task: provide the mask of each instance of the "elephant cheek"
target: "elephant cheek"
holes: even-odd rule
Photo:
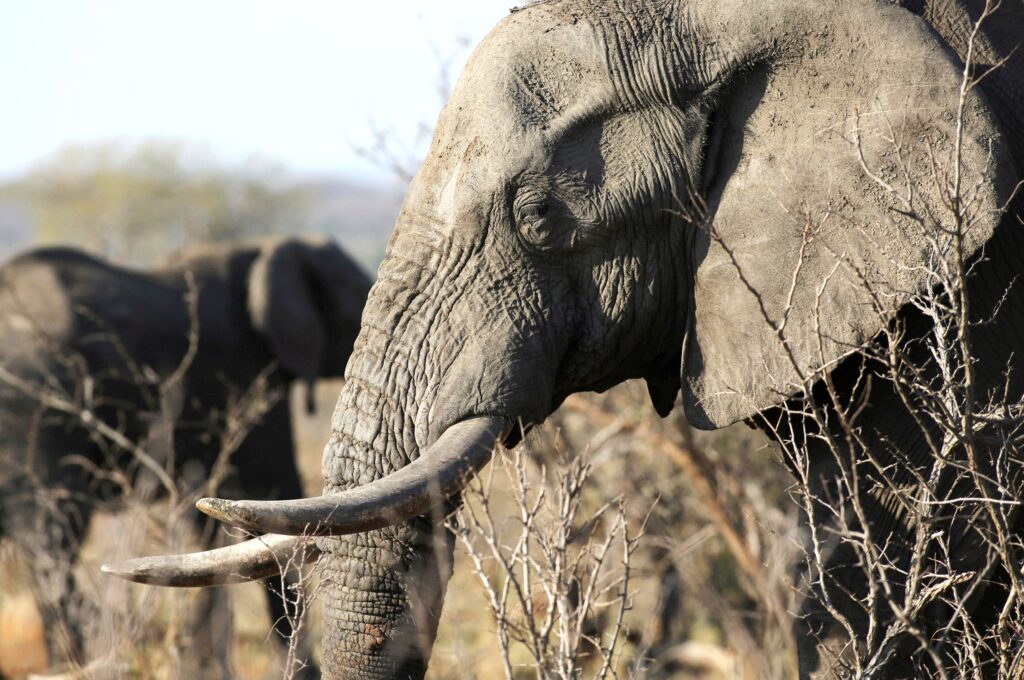
[[[564,344],[540,335],[524,336],[509,323],[502,327],[481,329],[469,334],[470,339],[450,368],[430,404],[428,422],[429,441],[433,441],[452,425],[468,417],[476,415],[502,415],[524,424],[541,423],[551,412],[558,362]]]

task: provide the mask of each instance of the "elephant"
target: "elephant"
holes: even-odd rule
[[[119,267],[72,248],[54,247],[28,251],[0,267],[0,511],[0,538],[9,538],[30,566],[37,583],[34,589],[45,628],[51,666],[83,662],[82,630],[90,615],[71,574],[93,510],[101,504],[116,503],[127,491],[117,475],[136,485],[155,471],[134,455],[141,448],[176,493],[193,493],[207,484],[215,466],[221,465],[219,488],[232,495],[284,500],[303,496],[293,441],[287,388],[293,382],[341,376],[353,346],[370,280],[334,242],[319,238],[270,238],[248,242],[198,244],[179,251],[149,271]],[[271,619],[280,635],[290,635],[279,578],[268,582],[267,600]],[[208,544],[217,533],[205,531]],[[240,422],[232,432],[229,418]]]
[[[1016,358],[1024,344],[1024,293],[1014,280],[1024,269],[1018,185],[1024,170],[1024,5],[1005,1],[976,29],[987,3],[977,0],[541,0],[512,11],[473,52],[439,120],[430,149],[407,194],[366,308],[324,453],[325,488],[322,497],[273,502],[202,499],[198,507],[225,523],[268,534],[245,544],[191,556],[160,556],[104,566],[105,571],[142,582],[175,586],[264,576],[279,552],[314,544],[325,576],[322,669],[329,678],[422,678],[426,671],[452,566],[453,538],[438,527],[469,477],[487,463],[496,440],[512,447],[574,392],[604,390],[627,379],[644,378],[655,408],[664,417],[679,399],[690,424],[706,430],[746,421],[785,443],[802,432],[812,479],[826,487],[835,482],[827,453],[819,450],[849,402],[857,403],[856,437],[849,443],[860,461],[874,461],[895,444],[909,461],[928,456],[929,428],[863,352],[897,336],[909,352],[936,330],[911,302],[931,288],[932,248],[960,254],[971,272],[962,289],[974,324],[973,392],[1012,407],[1021,401],[1024,383]],[[801,677],[842,675],[829,664],[835,619],[810,607],[795,619]],[[969,228],[941,230],[906,206],[971,206]],[[866,522],[891,538],[910,528],[892,528],[882,488]],[[932,180],[948,160],[971,198],[945,202],[951,184]],[[813,432],[797,402],[826,414]],[[885,677],[906,677],[896,653]]]

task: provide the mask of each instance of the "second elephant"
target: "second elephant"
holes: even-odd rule
[[[120,268],[73,249],[53,248],[29,251],[0,268],[0,537],[11,538],[35,575],[37,600],[46,631],[51,666],[84,661],[82,633],[88,610],[70,574],[96,504],[116,500],[148,473],[148,481],[172,485],[183,495],[205,488],[221,458],[221,493],[283,499],[301,496],[287,395],[289,383],[301,379],[311,391],[315,378],[341,376],[352,349],[370,282],[364,272],[334,244],[325,240],[277,239],[239,244],[205,244],[182,251],[147,273]],[[271,618],[281,634],[291,633],[281,597],[268,592]]]

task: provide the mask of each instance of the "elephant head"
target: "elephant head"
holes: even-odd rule
[[[288,378],[312,383],[317,377],[341,377],[358,332],[357,324],[370,283],[359,267],[331,240],[311,237],[288,237],[241,243],[212,243],[195,245],[176,252],[162,263],[158,269],[176,274],[185,270],[191,271],[199,287],[223,293],[212,297],[213,302],[200,310],[201,329],[225,320],[217,316],[229,313],[233,320],[236,314],[216,305],[220,302],[239,305],[247,315],[245,325],[263,338],[270,354]],[[223,300],[228,288],[237,289],[238,299]]]
[[[291,376],[308,382],[317,377],[341,377],[359,329],[353,327],[352,320],[359,317],[370,284],[357,265],[332,242],[322,239],[289,239],[264,244],[251,268],[248,279],[248,309],[254,328],[264,335],[281,365]]]
[[[667,414],[681,389],[686,415],[696,426],[713,429],[748,417],[795,394],[875,335],[898,307],[927,282],[921,272],[931,250],[903,200],[924,211],[942,209],[943,188],[931,160],[956,161],[976,218],[962,235],[928,233],[943,247],[956,243],[969,256],[990,238],[1016,178],[993,107],[980,93],[962,88],[962,63],[921,19],[890,2],[686,0],[554,0],[534,3],[504,19],[475,51],[441,117],[429,154],[410,188],[369,300],[324,456],[325,496],[280,504],[203,500],[202,509],[232,524],[279,534],[316,534],[326,575],[323,667],[329,677],[419,678],[425,671],[450,569],[452,541],[444,532],[435,533],[430,512],[486,460],[495,437],[514,445],[523,428],[540,423],[572,392],[605,389],[629,378],[644,377],[658,412]],[[181,559],[158,558],[116,569],[140,580],[202,582],[272,570],[273,552],[297,544],[277,535],[228,552]]]

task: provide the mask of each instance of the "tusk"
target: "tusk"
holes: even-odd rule
[[[406,521],[423,514],[458,492],[490,460],[495,443],[507,435],[512,427],[507,419],[490,416],[482,416],[460,422],[450,427],[417,460],[385,477],[357,488],[313,498],[287,501],[232,501],[209,498],[200,500],[196,505],[201,511],[226,523],[252,531],[305,536],[343,535],[377,529]]]
[[[307,537],[275,535],[265,535],[237,544],[208,551],[188,554],[140,558],[114,564],[103,564],[100,571],[139,583],[177,587],[199,587],[259,580],[280,573],[292,566],[297,567],[318,557],[320,553],[313,540]]]

